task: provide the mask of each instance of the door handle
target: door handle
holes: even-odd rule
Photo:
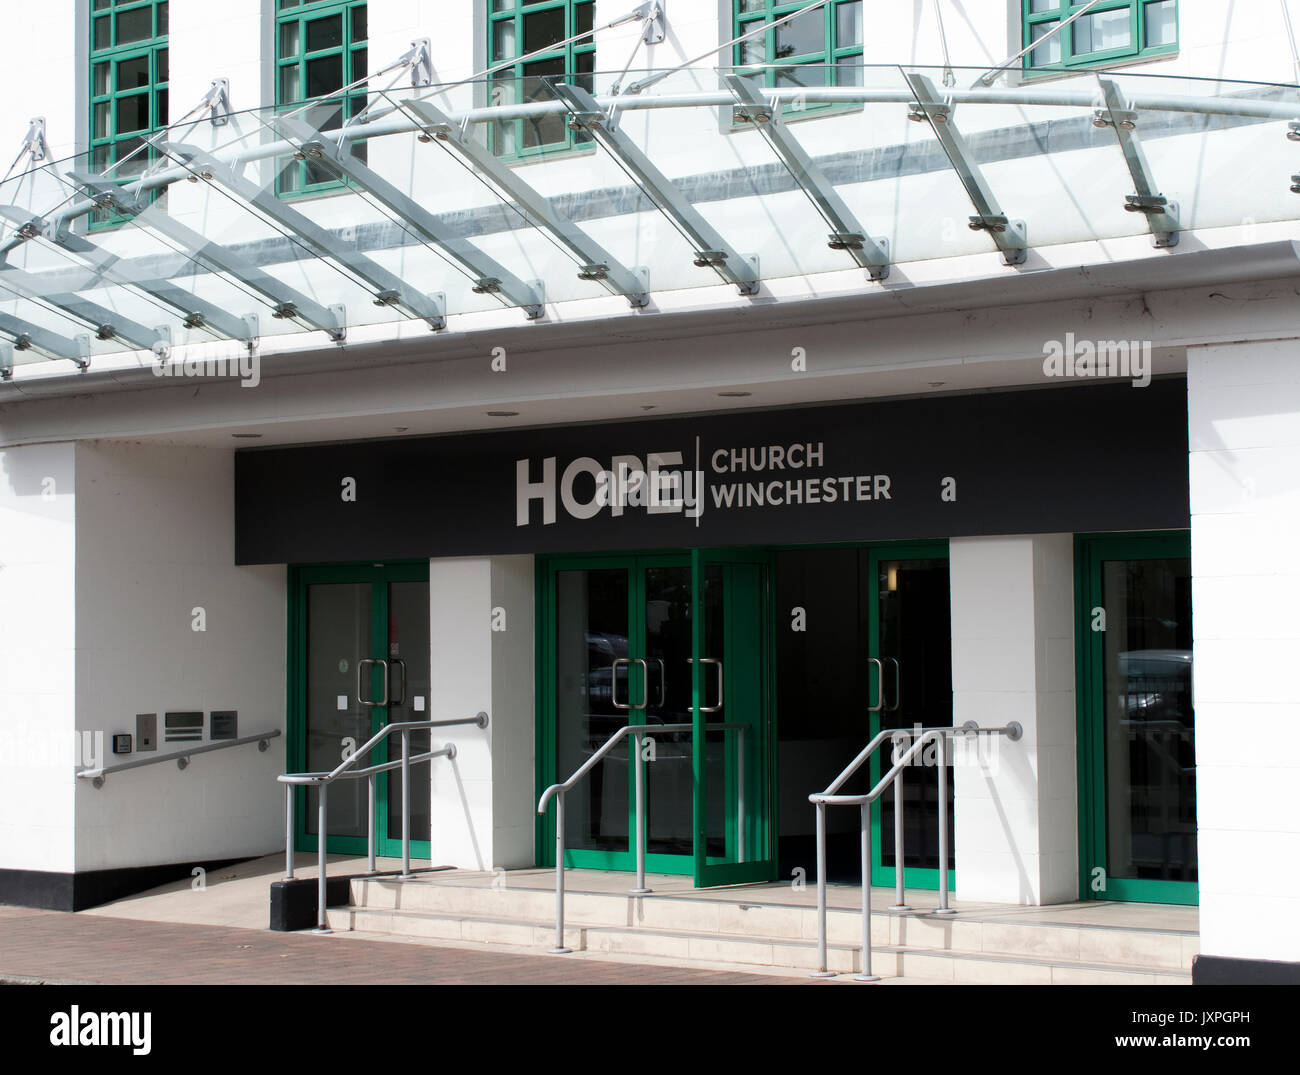
[[[715,665],[717,676],[717,703],[713,706],[700,706],[700,713],[715,713],[721,710],[724,704],[723,691],[724,675],[722,661],[718,659],[704,658],[699,660],[702,665]],[[688,663],[694,664],[695,658],[688,658]]]
[[[661,658],[657,658],[653,660],[658,664],[660,672],[660,680],[657,706],[661,709],[665,706],[666,696],[666,668],[665,661]]]
[[[900,662],[898,658],[892,657],[888,657],[884,659],[893,666],[893,683],[894,687],[892,704],[887,707],[886,712],[896,712],[901,706],[901,681]]]
[[[407,681],[407,670],[405,660],[398,658],[393,658],[391,664],[400,668],[400,692],[397,697],[393,698],[390,704],[394,707],[402,706],[406,703]]]
[[[868,705],[868,713],[879,713],[884,707],[884,665],[882,660],[874,657],[867,657],[867,663],[876,665],[877,672],[877,687],[875,704]]]
[[[387,661],[380,659],[364,659],[357,662],[357,696],[359,704],[371,708],[382,708],[388,705],[389,697],[388,682],[390,669]],[[365,669],[372,666],[382,666],[384,670],[383,682],[384,686],[384,694],[382,700],[378,701],[369,700],[365,697],[364,684],[364,673]]]
[[[633,661],[640,665],[642,670],[642,696],[640,704],[636,707],[645,710],[648,706],[648,690],[649,668],[648,662],[644,659],[638,658]]]
[[[620,658],[614,660],[610,667],[611,675],[611,702],[615,709],[626,711],[631,709],[629,694],[629,703],[625,704],[617,702],[617,672],[620,665],[626,665],[630,667],[632,660],[625,658]],[[630,686],[630,670],[629,672],[629,688]]]

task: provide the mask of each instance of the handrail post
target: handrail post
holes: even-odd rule
[[[860,839],[862,892],[862,933],[861,972],[855,980],[866,982],[878,981],[879,977],[872,973],[871,896],[872,841],[870,803],[865,801],[861,806],[861,835]]]
[[[561,789],[556,796],[556,930],[555,945],[549,951],[553,954],[568,954],[571,950],[564,945],[564,871],[565,819],[564,815],[565,791]]]
[[[323,782],[318,785],[318,916],[318,924],[312,933],[321,934],[328,934],[332,932],[327,921],[327,863],[326,859],[327,829],[326,821],[328,784]]]
[[[402,871],[400,876],[402,880],[412,879],[410,866],[410,766],[409,729],[403,727],[402,734]]]
[[[376,873],[377,833],[377,774],[371,773],[368,778],[368,866],[370,874]]]
[[[816,978],[830,978],[836,976],[828,968],[827,945],[826,815],[826,803],[816,803],[817,906],[818,939],[817,956],[818,969],[811,975]]]
[[[906,904],[905,889],[905,848],[903,792],[902,779],[906,766],[900,766],[894,781],[894,829],[895,835],[894,848],[896,883],[896,900],[890,909],[894,911],[907,911],[912,909]]]
[[[949,889],[948,868],[949,848],[948,807],[949,801],[948,778],[948,733],[943,733],[939,735],[938,765],[939,855],[939,904],[935,914],[951,914],[955,913],[949,906]]]
[[[638,895],[649,894],[651,890],[646,886],[646,845],[647,841],[645,807],[645,773],[643,732],[634,728],[629,737],[635,754],[634,770],[635,774],[635,829],[636,851],[636,886],[629,894]]]
[[[286,861],[285,880],[294,880],[294,800],[295,790],[294,785],[286,783]]]

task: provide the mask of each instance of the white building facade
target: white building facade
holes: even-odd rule
[[[1206,973],[1293,979],[1300,964],[1300,765],[1287,748],[1300,700],[1290,676],[1300,440],[1300,92],[1289,5],[1177,0],[943,0],[909,3],[631,0],[229,0],[218,8],[176,0],[66,0],[3,16],[14,49],[0,134],[21,156],[0,194],[0,901],[76,910],[217,863],[285,849],[284,773],[329,770],[388,722],[490,719],[420,734],[414,749],[457,748],[414,769],[411,826],[416,859],[479,870],[553,865],[555,816],[536,804],[624,723],[662,725],[646,784],[648,865],[714,886],[815,870],[813,795],[880,730],[1018,724],[1019,736],[953,741],[944,818],[934,764],[907,775],[903,865],[909,886],[936,887],[942,870],[959,898],[1032,906],[1095,899],[1198,905]],[[567,803],[572,867],[632,870],[634,766],[626,751],[608,756]],[[329,850],[365,854],[369,804],[360,781],[330,795]],[[830,811],[830,877],[857,881],[857,811]],[[400,853],[402,788],[385,772],[374,805],[381,855]],[[873,882],[891,886],[897,866],[892,797],[877,805]],[[316,792],[295,800],[294,846],[317,847]]]

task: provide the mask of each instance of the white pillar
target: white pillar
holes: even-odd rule
[[[435,743],[456,742],[459,753],[455,766],[439,761],[432,768],[432,862],[469,869],[516,868],[534,865],[534,573],[532,556],[433,560],[430,564],[431,660],[432,677],[430,720],[458,719],[486,710],[491,721],[486,731],[461,726],[435,735]]]
[[[1201,951],[1205,955],[1296,962],[1300,958],[1300,759],[1294,747],[1300,724],[1300,682],[1294,673],[1300,646],[1300,361],[1297,340],[1191,348],[1188,358],[1194,641],[1193,685],[1196,726],[1197,800]]]
[[[954,539],[950,544],[952,615],[954,723],[975,720],[982,728],[1020,722],[1025,732],[1017,743],[998,737],[955,769],[956,895],[962,899],[1039,905],[1076,899],[1078,893],[1073,614],[1073,542],[1070,534]]]

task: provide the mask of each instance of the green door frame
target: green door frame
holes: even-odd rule
[[[629,653],[644,652],[646,622],[644,572],[648,567],[692,567],[692,649],[698,657],[701,646],[700,557],[699,550],[542,556],[537,558],[536,647],[537,657],[536,694],[536,779],[539,798],[545,788],[570,775],[557,773],[555,700],[556,642],[553,626],[556,614],[556,576],[560,571],[625,568],[629,574]],[[763,860],[741,864],[718,865],[698,860],[699,837],[694,841],[698,853],[679,855],[652,853],[646,855],[647,871],[695,877],[696,885],[737,883],[731,877],[741,880],[774,880],[777,861],[772,850],[775,827],[770,816],[763,818],[755,845],[767,850]],[[635,853],[630,849],[618,852],[565,848],[565,867],[627,871],[635,870]],[[765,776],[762,789],[768,815],[773,807],[771,760],[774,729],[770,711],[772,693],[769,683],[773,662],[765,652],[762,663],[763,723],[768,741],[759,750]],[[555,825],[554,809],[535,819],[539,867],[554,867]],[[695,832],[700,830],[701,789],[698,748],[693,753]],[[700,661],[693,663],[692,696],[693,712],[698,723],[701,692]],[[755,562],[768,554],[751,550],[741,550],[726,557],[734,561]],[[641,697],[640,673],[634,664],[629,671],[629,697]],[[635,802],[629,794],[628,833],[635,833]],[[645,711],[634,708],[629,715],[630,724],[645,723]],[[770,586],[763,595],[765,623],[770,622]],[[633,752],[629,751],[628,788],[634,787]]]
[[[1122,534],[1084,535],[1075,536],[1076,682],[1079,799],[1080,899],[1198,905],[1199,891],[1197,882],[1113,878],[1106,875],[1104,891],[1092,891],[1093,869],[1107,867],[1106,828],[1106,782],[1102,636],[1092,629],[1092,610],[1102,604],[1102,562],[1112,560],[1159,559],[1191,559],[1191,538],[1188,530]]]
[[[949,542],[945,539],[928,541],[874,543],[867,545],[870,583],[868,618],[869,655],[878,656],[880,649],[880,619],[879,566],[882,561],[901,560],[946,560],[950,559]],[[881,800],[876,800],[871,813],[873,847],[872,886],[893,887],[896,882],[895,868],[882,865],[883,834],[881,827]],[[937,890],[939,886],[939,869],[904,868],[904,879],[906,887],[923,890]],[[891,755],[886,743],[873,756],[870,763],[870,778],[873,787],[887,770],[882,763]],[[874,682],[878,672],[874,665],[868,668],[868,699],[875,698],[880,687]],[[881,731],[881,715],[873,712],[870,716],[870,739]],[[931,779],[929,771],[918,768],[919,777],[909,774],[905,779]],[[948,875],[950,892],[956,889],[956,871],[950,868]]]
[[[370,637],[372,653],[388,654],[388,584],[396,582],[429,582],[428,561],[411,562],[310,565],[290,565],[288,575],[288,615],[286,772],[304,772],[307,764],[306,674],[307,664],[307,592],[310,585],[370,583],[372,588]],[[382,857],[401,857],[401,840],[388,838],[388,773],[380,773],[377,782],[377,853]],[[317,850],[316,836],[307,833],[307,787],[295,789],[295,849],[306,851]],[[368,854],[366,837],[329,836],[326,852],[349,855]],[[431,853],[430,840],[411,840],[411,857],[428,860]],[[387,720],[387,708],[376,708],[371,711],[371,735],[378,731]],[[389,744],[386,740],[373,750],[370,765],[389,761]],[[378,670],[372,667],[372,692]]]

